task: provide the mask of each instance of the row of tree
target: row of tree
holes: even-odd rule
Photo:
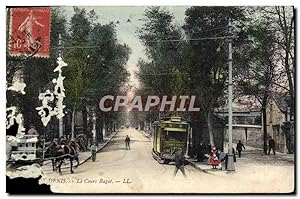
[[[10,57],[7,52],[7,83],[11,84],[12,79],[16,71],[21,70],[23,74],[24,81],[27,85],[25,89],[27,95],[21,96],[11,92],[7,92],[7,107],[13,105],[18,106],[24,117],[26,129],[33,123],[42,135],[45,134],[49,139],[58,136],[58,120],[53,117],[46,128],[43,127],[40,118],[35,109],[41,103],[38,98],[39,93],[43,92],[48,89],[53,90],[53,85],[51,81],[56,75],[53,70],[57,65],[56,61],[59,54],[59,50],[61,50],[63,60],[69,65],[63,68],[63,72],[66,97],[64,103],[66,104],[64,122],[66,131],[64,133],[70,136],[76,134],[75,130],[76,113],[82,112],[83,133],[91,132],[92,126],[92,117],[96,115],[97,137],[100,142],[102,138],[100,128],[109,127],[113,130],[114,124],[120,118],[118,113],[101,114],[98,105],[100,97],[109,94],[114,95],[124,89],[124,85],[127,81],[129,75],[125,67],[130,53],[130,48],[125,44],[118,43],[114,23],[104,24],[97,23],[97,16],[94,10],[88,12],[84,9],[74,8],[74,14],[69,22],[67,21],[62,8],[53,7],[51,18],[51,45],[50,58],[20,57]],[[62,39],[60,47],[59,45],[59,33]]]
[[[215,145],[212,127],[212,113],[219,107],[226,104],[228,83],[228,37],[233,37],[234,96],[249,95],[254,95],[260,103],[265,123],[266,105],[274,93],[288,91],[290,98],[291,115],[294,114],[295,91],[294,86],[295,69],[294,54],[294,11],[292,7],[190,7],[185,12],[185,21],[183,26],[174,25],[174,16],[171,12],[157,7],[150,7],[145,11],[144,24],[137,33],[139,38],[146,48],[147,59],[138,61],[139,70],[138,75],[142,87],[136,93],[166,95],[197,95],[201,109],[199,114],[188,115],[188,120],[206,122],[209,134],[210,144]],[[232,23],[232,33],[229,32],[229,19]]]

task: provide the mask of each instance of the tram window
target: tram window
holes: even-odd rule
[[[164,135],[165,140],[167,141],[171,139],[176,140],[183,141],[187,138],[187,134],[183,132],[170,131],[166,131]]]

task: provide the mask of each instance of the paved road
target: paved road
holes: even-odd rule
[[[68,169],[64,169],[62,175],[51,172],[46,173],[45,182],[51,182],[51,187],[53,192],[82,193],[211,193],[240,192],[244,193],[263,192],[287,192],[292,190],[293,184],[293,167],[286,167],[264,168],[265,170],[255,170],[252,176],[247,177],[248,173],[244,173],[237,172],[233,174],[225,174],[225,172],[216,172],[212,174],[204,173],[190,166],[186,166],[186,170],[188,178],[186,180],[179,171],[175,178],[173,178],[174,165],[163,165],[159,164],[152,158],[151,151],[152,144],[150,140],[141,133],[134,129],[130,128],[119,132],[107,146],[97,156],[96,162],[88,161],[76,169],[74,174],[70,174]],[[127,134],[131,139],[131,150],[126,150],[124,141]],[[261,176],[259,171],[264,172],[268,170],[277,174]],[[283,179],[279,184],[278,179]],[[278,181],[271,184],[275,179]],[[243,172],[247,172],[246,168]]]

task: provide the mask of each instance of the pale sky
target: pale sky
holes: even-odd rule
[[[125,43],[131,48],[132,52],[128,61],[127,68],[131,75],[130,80],[130,84],[135,84],[133,85],[138,86],[138,80],[134,77],[134,73],[137,69],[137,62],[139,58],[145,58],[144,48],[137,37],[136,31],[144,22],[138,19],[142,19],[144,15],[144,10],[148,7],[140,6],[121,6],[123,7],[115,6],[116,7],[108,6],[95,6],[91,7],[78,7],[81,8],[85,8],[89,12],[93,8],[98,16],[98,22],[102,24],[106,24],[111,22],[111,21],[115,22],[119,21],[121,23],[116,24],[116,28],[117,36],[119,43]],[[174,14],[175,20],[174,19],[175,24],[179,25],[183,25],[184,21],[184,17],[185,10],[189,7],[185,6],[171,6],[167,7],[161,7],[170,11]],[[69,6],[70,7],[63,7],[66,11],[65,13],[69,21],[74,14],[73,7]],[[131,22],[127,22],[129,18]]]

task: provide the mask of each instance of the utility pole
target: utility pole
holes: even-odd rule
[[[63,117],[59,119],[59,138],[63,136]],[[59,41],[58,45],[59,43],[59,47],[58,50],[59,48],[58,54],[59,52],[59,57],[63,56],[62,55],[61,44],[62,37],[61,39],[61,34],[59,34]]]
[[[229,146],[228,153],[229,151],[228,158],[227,171],[235,171],[234,164],[234,156],[232,148],[233,148],[232,139],[232,100],[233,96],[232,79],[232,39],[231,20],[229,17],[229,41],[228,45],[229,51],[228,59],[229,73],[228,95],[228,113],[229,111],[228,124]]]

